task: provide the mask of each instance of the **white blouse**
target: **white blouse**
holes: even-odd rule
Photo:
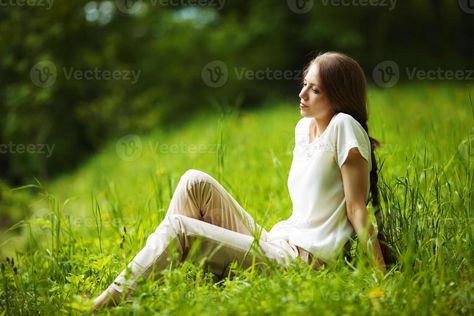
[[[340,169],[346,159],[351,148],[357,147],[362,156],[368,161],[369,174],[372,167],[369,136],[362,127],[352,116],[341,112],[334,115],[326,129],[320,136],[309,143],[310,122],[313,118],[302,117],[297,124],[295,130],[295,146],[293,152],[293,159],[288,179],[288,187],[293,206],[292,215],[286,220],[280,222],[273,226],[269,233],[270,239],[283,239],[308,251],[316,257],[328,262],[334,261],[339,255],[344,245],[352,235],[354,231],[346,215],[346,205],[342,177]],[[367,201],[369,194],[369,187],[367,193]]]

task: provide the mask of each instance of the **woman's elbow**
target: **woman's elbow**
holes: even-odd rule
[[[360,226],[357,224],[362,224],[366,221],[367,215],[367,209],[365,205],[361,206],[356,204],[346,204],[346,214],[349,221],[353,226]]]
[[[357,207],[353,204],[349,203],[346,203],[346,213],[348,220],[352,222],[353,219],[355,219],[357,211]]]

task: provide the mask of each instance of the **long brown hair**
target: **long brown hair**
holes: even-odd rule
[[[317,64],[319,68],[319,77],[321,88],[327,96],[330,101],[330,105],[336,113],[342,112],[350,115],[360,123],[369,136],[371,147],[371,154],[372,168],[370,172],[370,199],[375,212],[375,216],[377,221],[378,233],[378,238],[380,242],[385,262],[388,264],[394,263],[394,258],[393,253],[386,243],[381,216],[381,205],[379,197],[378,182],[378,167],[374,152],[376,148],[380,147],[379,141],[369,135],[368,120],[366,79],[362,69],[358,63],[353,59],[345,54],[334,52],[319,53],[307,66],[304,71],[305,77],[311,65]]]

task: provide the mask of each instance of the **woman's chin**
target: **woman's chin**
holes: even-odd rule
[[[309,114],[307,110],[308,109],[300,108],[300,114],[305,117],[308,116],[309,116]]]

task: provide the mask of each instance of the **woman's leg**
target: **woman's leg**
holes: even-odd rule
[[[166,216],[173,215],[182,215],[196,219],[240,233],[248,235],[262,234],[262,238],[267,239],[267,232],[257,225],[254,220],[225,189],[221,184],[208,174],[198,170],[190,169],[183,174],[172,197]]]
[[[252,261],[252,256],[249,252],[256,236],[259,241],[259,245],[262,252],[255,255],[270,258],[284,264],[298,255],[296,247],[290,245],[284,241],[268,241],[265,230],[256,224],[252,218],[215,179],[205,173],[195,170],[188,170],[181,178],[171,200],[169,208],[164,220],[149,237],[144,248],[140,251],[128,266],[116,279],[112,285],[96,300],[96,305],[105,305],[109,303],[117,303],[120,295],[124,288],[132,289],[140,277],[146,277],[153,273],[157,274],[170,264],[170,251],[175,251],[179,261],[184,260],[192,246],[198,241],[199,247],[196,260],[205,258],[209,269],[216,273],[222,273],[230,262],[237,260],[245,266],[249,266]]]

